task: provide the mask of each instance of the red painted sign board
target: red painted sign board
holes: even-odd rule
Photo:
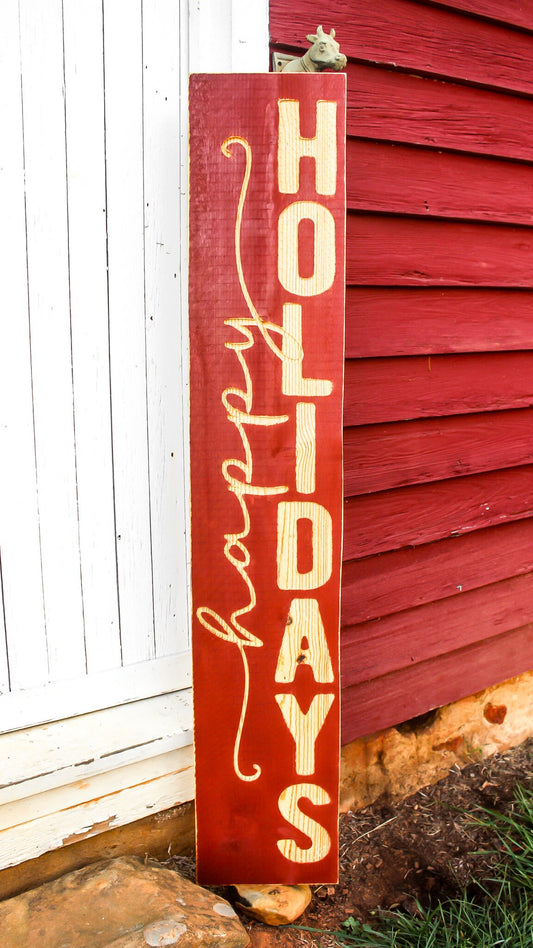
[[[345,257],[345,78],[342,74],[193,75],[190,86],[190,347],[193,641],[198,880],[204,884],[333,882],[337,880],[339,731],[339,609],[342,532],[342,417]]]

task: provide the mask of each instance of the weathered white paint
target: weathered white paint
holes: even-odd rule
[[[190,654],[188,650],[180,654],[116,669],[112,669],[68,681],[52,683],[25,691],[19,691],[11,694],[2,709],[2,722],[5,732],[31,726],[37,719],[44,723],[65,718],[65,708],[71,708],[71,714],[81,714],[109,707],[110,701],[116,706],[141,699],[147,692],[151,694],[168,694],[191,686]]]
[[[268,72],[268,3],[263,0],[196,0],[189,5],[190,48],[189,72]]]
[[[60,790],[53,790],[2,808],[2,818],[6,824],[6,829],[0,831],[0,867],[6,867],[37,856],[43,852],[136,820],[191,799],[193,795],[192,747],[186,747],[147,761],[143,761],[85,781],[79,781]]]
[[[77,482],[69,289],[68,215],[66,179],[62,10],[61,0],[42,4],[29,0],[20,0],[20,34],[28,276],[28,291],[34,423],[48,666],[51,681],[78,676],[85,670],[83,616],[77,508]],[[9,659],[12,653],[17,666],[11,688],[27,686],[24,670],[26,641],[12,642],[8,625]]]
[[[6,509],[2,542],[5,630],[0,651],[0,730],[24,725],[11,713],[20,695],[35,724],[50,717],[44,688],[51,688],[56,715],[67,716],[87,709],[67,683],[62,708],[57,707],[58,683],[78,682],[107,670],[137,667],[135,699],[165,690],[150,671],[152,662],[182,654],[189,647],[186,553],[184,364],[181,261],[185,251],[180,134],[186,78],[180,58],[180,7],[176,0],[105,0],[104,5],[9,0],[0,11],[3,91],[2,182],[6,199],[5,260],[10,260],[9,276],[0,286],[1,311],[11,313],[2,349],[6,359],[5,456],[12,459],[0,492]],[[100,693],[94,678],[94,707],[121,702],[120,695]],[[147,669],[144,689],[137,669],[142,662]]]
[[[190,705],[189,604],[187,548],[188,519],[187,140],[188,72],[201,70],[264,71],[268,68],[268,0],[84,0],[5,0],[0,6],[0,242],[1,275],[0,306],[5,318],[0,346],[1,448],[0,498],[1,530],[0,597],[0,867],[15,864],[84,834],[88,835],[192,798]]]
[[[172,631],[184,610],[183,592],[186,588],[185,544],[175,540],[186,535],[186,511],[182,486],[186,479],[182,447],[185,427],[178,399],[172,396],[176,389],[176,379],[188,374],[182,351],[182,326],[179,318],[180,302],[181,261],[182,209],[179,199],[181,146],[178,132],[180,119],[180,95],[186,97],[176,53],[179,48],[179,6],[172,0],[143,0],[144,149],[145,243],[144,247],[149,454],[150,470],[158,472],[157,489],[151,491],[152,541],[152,556],[154,587],[159,593],[154,599],[155,654],[168,654],[172,649]]]
[[[64,5],[65,101],[70,296],[77,470],[80,556],[87,669],[90,673],[121,666],[118,592],[116,579],[113,480],[113,452],[110,406],[109,340],[107,291],[105,141],[104,110],[104,76],[102,66],[102,8],[96,4],[68,4]]]
[[[122,656],[126,664],[155,657],[152,585],[150,502],[150,477],[147,418],[144,244],[145,240],[144,195],[142,12],[141,0],[131,0],[126,14],[122,0],[108,0],[104,4],[104,39],[108,268],[111,384],[117,557],[121,627]]]
[[[151,698],[106,710],[6,734],[0,736],[0,757],[3,763],[0,781],[0,870],[62,845],[132,821],[193,798],[192,721],[191,693],[188,689],[179,693]]]
[[[21,108],[20,53],[17,0],[6,0],[0,10],[0,121],[5,133],[0,136],[0,260],[9,261],[9,266],[3,266],[0,284],[4,328],[0,347],[1,439],[1,455],[5,460],[0,469],[1,550],[5,625],[0,641],[0,693],[5,693],[20,680],[30,684],[42,681],[47,672],[46,646],[43,635],[44,617],[32,400],[32,390],[28,314],[22,114]],[[11,680],[7,660],[7,646],[24,641],[26,656],[22,661],[11,651]]]
[[[106,773],[136,762],[160,756],[192,743],[192,705],[190,691],[186,690],[178,694],[161,696],[106,710],[0,736],[0,749],[2,764],[0,779],[0,815],[3,805]],[[5,817],[1,816],[3,829],[6,825]]]

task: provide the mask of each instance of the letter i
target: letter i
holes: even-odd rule
[[[316,478],[316,406],[312,403],[298,402],[296,406],[296,462],[295,467],[297,491],[302,494],[311,494],[315,492]]]

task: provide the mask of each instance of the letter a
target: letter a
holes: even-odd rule
[[[281,683],[289,683],[294,681],[297,668],[304,664],[310,664],[316,683],[329,683],[334,681],[334,673],[317,599],[292,599],[289,616],[292,621],[286,626],[279,654],[275,676],[275,681]],[[308,647],[303,647],[303,639],[307,639]]]

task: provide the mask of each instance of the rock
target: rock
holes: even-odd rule
[[[208,891],[186,880],[177,873],[151,861],[145,862],[135,857],[124,857],[87,867],[64,876],[59,879],[0,903],[0,927],[2,948],[27,948],[34,945],[40,948],[156,948],[175,945],[179,948],[245,948],[249,943],[249,938],[230,904]]]
[[[235,903],[244,913],[259,921],[275,926],[288,924],[296,920],[304,911],[310,903],[312,895],[309,885],[237,885],[233,887],[237,890],[239,898]]]

